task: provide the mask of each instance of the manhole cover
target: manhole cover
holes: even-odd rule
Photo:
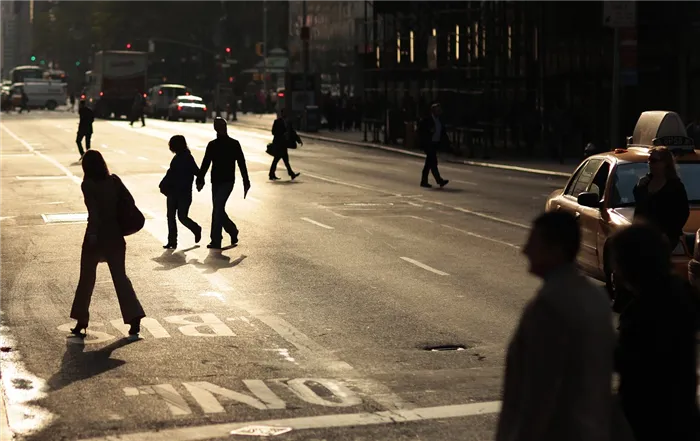
[[[251,425],[230,432],[231,435],[265,436],[274,436],[289,432],[293,429],[289,427],[277,427],[269,426]]]
[[[452,351],[461,351],[466,350],[466,346],[462,345],[441,345],[437,346],[429,346],[425,348],[425,350],[433,352]]]

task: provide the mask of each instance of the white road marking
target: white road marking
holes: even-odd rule
[[[33,154],[29,153],[24,153],[22,154],[0,154],[0,158],[4,158],[23,157],[30,157],[34,156]]]
[[[206,292],[201,294],[201,295],[207,297],[213,297],[224,303],[225,303],[225,301],[224,297],[221,293],[215,292]]]
[[[4,217],[0,217],[0,221],[3,221],[4,220],[16,218],[18,216],[2,216]]]
[[[478,234],[464,230],[445,224],[441,224],[441,226],[457,231],[470,236],[489,241],[497,243],[511,247],[519,250],[520,246],[510,243]]]
[[[140,157],[137,157],[137,159],[145,161],[148,161],[148,158],[142,156],[138,156]]]
[[[465,181],[456,179],[450,179],[450,182],[454,182],[463,184],[472,185],[478,185],[477,183],[469,181]]]
[[[122,150],[116,150],[117,153],[124,155],[126,155],[126,152]]]
[[[349,414],[340,414],[272,420],[216,424],[200,426],[165,429],[155,431],[126,434],[120,434],[119,439],[123,441],[141,441],[145,439],[152,441],[171,441],[175,439],[182,441],[194,441],[221,438],[230,439],[230,432],[242,428],[253,425],[261,425],[279,427],[289,427],[295,430],[324,429],[331,428],[352,427],[413,422],[465,417],[498,413],[501,408],[501,401],[486,402],[419,408],[410,410],[384,411],[370,413],[366,412]],[[80,440],[84,441],[112,441],[115,437],[109,436]]]
[[[53,202],[45,202],[34,204],[37,205],[57,205],[65,203],[64,201],[55,201]]]
[[[263,323],[296,348],[303,357],[315,369],[323,369],[336,373],[341,372],[355,382],[356,387],[365,391],[372,396],[374,401],[390,411],[415,408],[413,404],[404,402],[401,398],[380,382],[364,378],[348,363],[339,359],[334,352],[318,344],[298,329],[281,317],[251,304],[239,297],[230,302],[240,309],[244,310],[247,314]],[[1,123],[0,127],[35,154],[57,167],[74,181],[78,186],[83,182],[67,168],[53,158],[35,150],[25,141],[16,135]],[[225,292],[233,291],[226,279],[219,273],[207,273],[201,270],[199,273],[217,290]],[[161,217],[152,216],[152,220],[147,220],[144,230],[148,232],[158,241],[164,241],[166,233],[160,228],[155,226],[154,220],[161,223],[165,220]],[[102,334],[102,341],[110,341],[113,337],[103,333],[92,331],[90,335]],[[62,331],[69,332],[71,324],[60,327]],[[143,439],[140,435],[135,440]],[[145,210],[141,211],[146,214]]]
[[[169,166],[163,165],[161,165],[161,168],[165,170],[168,170],[169,168]]]
[[[328,229],[335,229],[332,227],[313,220],[305,217],[301,217],[301,219],[305,221],[323,228]]]
[[[105,144],[101,144],[101,147],[104,148],[109,148],[109,146]]]
[[[422,263],[416,260],[406,257],[401,257],[399,258],[417,266],[421,268],[439,275],[446,276],[450,275],[449,274],[445,272],[436,269]]]
[[[17,181],[18,180],[55,180],[66,179],[69,177],[65,176],[16,176]]]
[[[530,226],[476,211],[454,206],[436,201],[423,199],[419,197],[409,196],[398,194],[373,187],[355,184],[329,178],[305,172],[305,176],[341,185],[373,191],[380,193],[397,197],[413,198],[416,200],[425,204],[432,204],[480,217],[494,221],[530,230]]]
[[[258,203],[262,202],[261,200],[251,196],[247,196],[246,199]]]
[[[279,409],[286,409],[286,404],[261,380],[243,380],[243,382],[248,388],[257,398],[224,388],[211,383],[202,381],[196,382],[187,382],[183,384],[200,406],[204,413],[220,413],[225,411],[214,394],[221,396],[229,400],[233,400],[250,406],[258,410]]]

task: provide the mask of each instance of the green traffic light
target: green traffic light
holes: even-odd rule
[[[45,60],[41,60],[40,63],[40,64],[44,65],[45,64]]]
[[[36,57],[35,56],[31,56],[31,61],[36,61]]]
[[[75,66],[76,64],[76,67],[80,66],[81,62],[80,61],[76,61]]]

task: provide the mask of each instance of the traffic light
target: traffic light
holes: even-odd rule
[[[80,61],[76,61],[75,64],[76,67],[78,67],[82,64],[81,63]]]
[[[131,49],[132,46],[131,43],[127,43],[126,45],[126,49]]]
[[[36,56],[32,55],[30,58],[30,59],[32,62],[36,61]]]
[[[227,54],[230,54],[231,53],[231,49],[230,47],[226,47],[225,51],[226,51]]]
[[[235,81],[235,77],[231,76],[230,78],[229,76],[229,82],[232,83]]]
[[[256,54],[259,56],[263,56],[264,54],[264,44],[263,42],[260,42],[256,43]]]
[[[40,63],[41,65],[45,65],[45,63],[46,65],[45,60],[41,60]]]

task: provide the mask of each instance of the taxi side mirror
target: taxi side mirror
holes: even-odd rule
[[[597,193],[593,192],[585,192],[578,195],[577,199],[577,203],[582,206],[593,208],[598,208],[600,205],[600,197]]]

